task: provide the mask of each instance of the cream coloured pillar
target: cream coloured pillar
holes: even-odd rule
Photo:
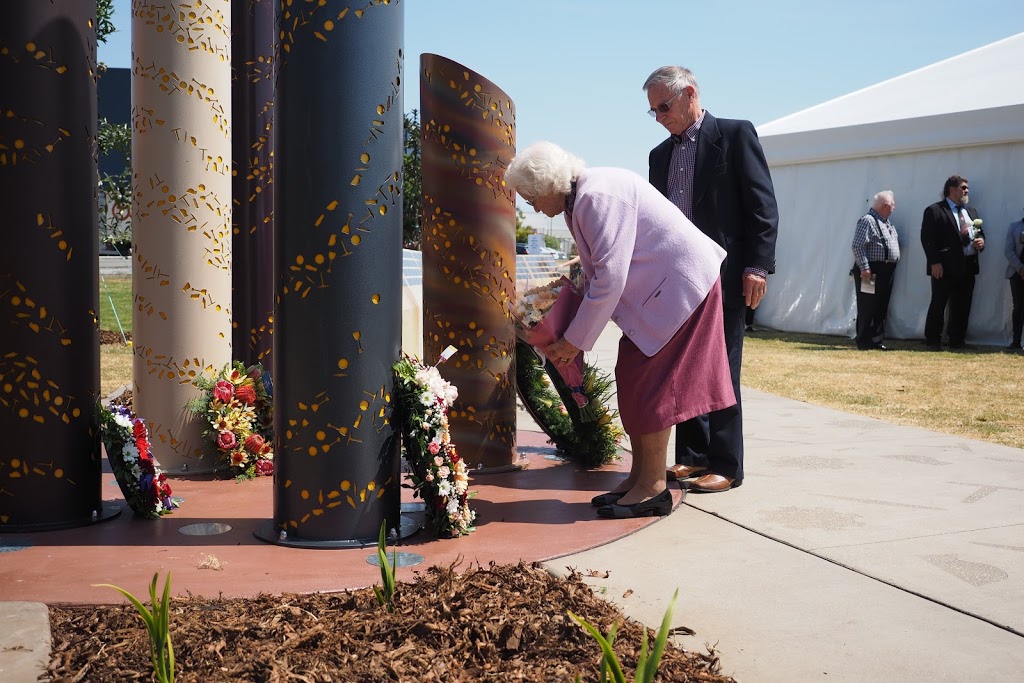
[[[149,424],[154,455],[169,474],[192,473],[213,470],[213,453],[201,436],[204,425],[187,411],[186,403],[198,393],[191,381],[200,373],[211,375],[231,360],[231,91],[230,0],[193,0],[189,2],[132,1],[132,53],[133,271],[134,409]]]

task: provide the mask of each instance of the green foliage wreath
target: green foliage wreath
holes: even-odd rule
[[[588,406],[596,410],[597,420],[582,421],[579,407],[572,398],[572,392],[550,361],[543,366],[531,346],[522,341],[516,340],[516,364],[517,390],[526,409],[563,456],[587,468],[592,468],[607,464],[618,458],[618,447],[624,433],[617,422],[618,411],[608,408],[608,402],[613,394],[613,381],[609,375],[588,364],[584,363],[584,394],[590,398]]]

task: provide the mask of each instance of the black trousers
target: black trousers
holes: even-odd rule
[[[884,330],[894,279],[896,264],[882,261],[869,261],[869,267],[875,279],[875,294],[870,294],[861,292],[863,282],[859,275],[854,277],[857,303],[856,342],[859,349],[871,348],[881,343],[884,337]]]
[[[707,467],[710,472],[740,481],[744,478],[743,463],[744,452],[740,384],[740,375],[745,324],[745,306],[741,301],[739,306],[723,306],[723,317],[725,338],[734,392],[737,402],[734,406],[693,418],[676,426],[675,463]]]
[[[926,317],[925,330],[925,340],[928,345],[935,346],[940,344],[945,311],[948,303],[949,313],[947,332],[950,347],[956,348],[964,345],[972,301],[975,282],[975,273],[956,276],[944,274],[942,278],[931,278],[931,299]]]
[[[1012,300],[1013,304],[1012,311],[1012,344],[1020,348],[1022,340],[1022,327],[1024,327],[1024,282],[1019,273],[1014,273],[1009,279]]]

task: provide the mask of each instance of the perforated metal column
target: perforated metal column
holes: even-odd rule
[[[271,366],[274,297],[273,268],[274,73],[275,6],[278,0],[243,0],[232,3],[232,201],[233,357],[249,366],[260,361],[268,370]]]
[[[0,451],[0,532],[52,529],[90,523],[93,511],[101,512],[101,467],[96,409],[99,388],[98,293],[98,242],[96,144],[97,124],[95,2],[37,2],[21,1],[0,3],[0,225],[5,239],[0,254],[0,430],[4,444]]]
[[[200,392],[191,384],[198,374],[212,375],[231,360],[231,93],[230,0],[197,0],[189,5],[148,2],[132,3],[132,146],[133,188],[132,225],[134,378],[134,409],[149,425],[154,455],[169,474],[209,471],[216,465],[214,449],[201,434],[206,425],[187,410],[186,403]]]
[[[515,104],[493,83],[464,66],[438,55],[425,54],[421,56],[420,74],[423,198],[423,344],[425,361],[432,364],[449,343],[459,350],[441,369],[441,374],[458,388],[459,396],[450,412],[451,437],[470,468],[497,471],[516,467],[515,432],[516,428],[514,348],[515,336],[508,310],[514,296],[516,276],[514,194],[503,184],[504,169],[515,153]]]
[[[280,47],[275,122],[278,137],[275,155],[275,253],[277,289],[274,340],[276,470],[272,531],[260,537],[296,546],[339,547],[376,541],[381,521],[399,527],[399,440],[391,419],[392,366],[399,357],[401,324],[402,146],[403,7],[401,3],[328,0],[322,3],[282,2],[278,9]]]

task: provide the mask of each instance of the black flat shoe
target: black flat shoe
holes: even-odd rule
[[[624,496],[626,492],[609,492],[607,493],[601,494],[592,498],[591,503],[597,507],[602,507],[614,504]]]
[[[634,518],[648,516],[666,516],[672,511],[672,496],[670,491],[667,489],[660,494],[650,499],[636,504],[623,506],[616,504],[607,505],[599,508],[597,512],[599,517],[606,518]]]

